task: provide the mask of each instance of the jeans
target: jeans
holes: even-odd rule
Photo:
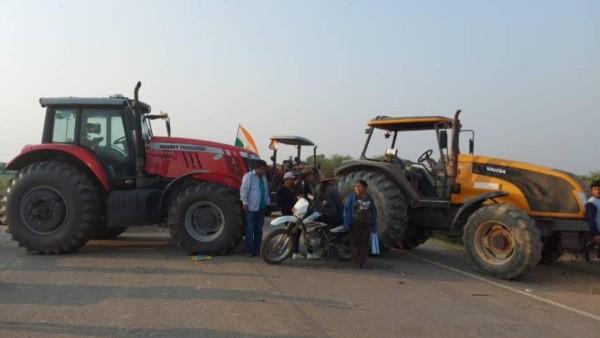
[[[264,210],[257,211],[246,211],[246,220],[245,243],[245,252],[248,254],[259,255],[262,241],[263,228],[264,222]]]

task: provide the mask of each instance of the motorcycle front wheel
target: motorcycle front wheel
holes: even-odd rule
[[[266,263],[271,264],[278,264],[284,261],[291,256],[292,252],[292,240],[285,229],[277,229],[267,235],[263,240],[261,247],[261,256]]]

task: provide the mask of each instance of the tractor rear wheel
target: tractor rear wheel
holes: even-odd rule
[[[359,180],[365,180],[368,184],[368,191],[372,198],[377,209],[377,224],[380,240],[384,249],[394,247],[405,233],[407,229],[407,203],[404,195],[398,186],[391,180],[381,173],[369,171],[355,171],[343,175],[338,182],[338,188],[343,199],[353,192],[355,182]]]
[[[241,203],[237,191],[227,187],[211,182],[195,182],[174,196],[169,209],[168,224],[171,237],[178,246],[190,254],[201,253],[224,255],[234,248],[241,238],[243,227],[243,216]]]
[[[484,206],[475,211],[469,218],[463,230],[463,241],[467,252],[472,260],[479,269],[497,278],[508,279],[516,279],[528,273],[540,262],[542,249],[542,245],[540,232],[535,223],[523,210],[507,204]]]
[[[101,203],[98,191],[91,179],[75,167],[65,163],[56,161],[46,161],[32,164],[22,169],[8,187],[5,202],[8,231],[19,245],[26,248],[29,252],[41,254],[59,254],[71,252],[83,246],[94,234],[97,221],[100,217]]]

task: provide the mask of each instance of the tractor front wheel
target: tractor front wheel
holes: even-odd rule
[[[540,262],[542,247],[540,232],[535,223],[524,211],[513,206],[505,204],[484,206],[474,212],[469,218],[463,231],[463,241],[467,252],[474,263],[480,270],[497,278],[506,279],[516,279],[523,276],[529,272]]]
[[[174,197],[169,209],[168,224],[171,237],[179,247],[191,254],[199,253],[218,254],[225,254],[235,247],[241,238],[243,227],[243,216],[241,204],[237,191],[215,183],[207,182],[196,182],[181,191]]]
[[[58,254],[71,252],[83,246],[94,234],[97,221],[100,217],[101,203],[97,189],[89,178],[77,168],[65,163],[56,161],[46,161],[32,164],[22,169],[8,187],[5,204],[8,227],[8,231],[19,245],[26,248],[29,252],[41,254]]]

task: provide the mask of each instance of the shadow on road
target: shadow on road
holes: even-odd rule
[[[324,307],[353,309],[344,303],[328,300],[304,297],[292,297],[258,291],[230,290],[211,288],[172,287],[166,286],[137,287],[98,286],[71,284],[62,285],[52,284],[0,283],[0,304],[35,304],[58,305],[85,305],[97,303],[110,298],[123,299],[156,300],[214,300],[240,302],[255,302],[266,303],[274,301],[291,301]]]
[[[234,337],[267,338],[273,338],[277,337],[288,338],[303,337],[301,336],[261,335],[249,334],[244,332],[240,332],[227,330],[221,330],[194,328],[152,329],[144,328],[126,328],[95,326],[60,324],[30,323],[6,322],[0,322],[0,330],[28,333],[47,334],[62,334],[84,336],[107,337],[114,337],[118,338],[123,337],[145,337],[149,336],[156,337],[213,337],[217,338]]]

